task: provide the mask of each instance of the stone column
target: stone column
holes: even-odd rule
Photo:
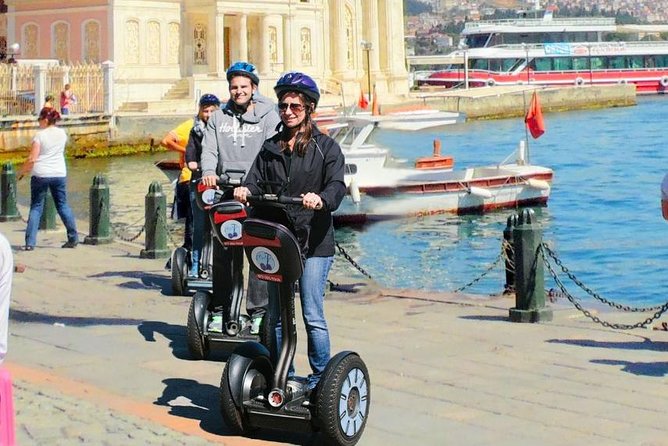
[[[215,18],[215,28],[214,32],[215,38],[215,71],[218,77],[224,79],[226,78],[225,53],[225,40],[224,36],[225,30],[225,17],[224,13],[217,11]]]
[[[114,111],[114,104],[113,89],[114,81],[113,77],[114,63],[108,60],[102,63],[103,69],[103,82],[104,100],[103,98],[104,114],[107,115],[112,115]]]
[[[330,37],[333,47],[333,63],[332,63],[334,75],[343,75],[347,70],[347,43],[345,33],[345,17],[344,13],[345,7],[345,1],[341,0],[333,0],[334,8],[330,10],[332,11],[330,26]]]
[[[379,57],[381,46],[379,35],[378,16],[378,0],[364,0],[363,9],[364,7],[365,15],[363,25],[365,29],[365,40],[372,43],[372,50],[370,54],[370,67],[374,78],[378,73],[380,69],[380,57]]]
[[[248,38],[247,15],[242,13],[239,18],[239,46],[238,59],[244,61],[248,61]]]
[[[34,83],[35,94],[34,101],[35,113],[38,115],[44,104],[44,100],[46,95],[46,66],[38,64],[33,67]]]
[[[387,56],[390,71],[393,77],[403,77],[407,79],[407,71],[405,65],[404,23],[403,10],[403,4],[402,0],[388,0],[387,11],[387,35],[391,37],[392,42],[389,46],[392,50]]]
[[[293,44],[292,37],[293,39],[292,24],[292,16],[289,14],[283,16],[283,53],[284,71],[291,71],[293,66]]]

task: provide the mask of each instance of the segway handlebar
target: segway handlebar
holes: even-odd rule
[[[303,197],[280,196],[275,194],[263,194],[261,195],[247,195],[246,200],[249,204],[266,203],[293,204],[303,204]]]

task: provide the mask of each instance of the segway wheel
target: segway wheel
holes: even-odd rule
[[[315,398],[316,410],[316,419],[326,445],[349,446],[356,445],[364,430],[370,407],[370,381],[366,365],[358,355],[352,352],[341,352],[330,360],[317,387]]]
[[[271,375],[271,367],[269,357],[264,355],[247,354],[243,352],[241,354],[233,353],[228,359],[221,378],[220,389],[220,408],[222,417],[226,425],[234,435],[243,435],[249,433],[250,429],[242,408],[243,402],[250,400],[266,393]]]
[[[204,329],[203,325],[207,320],[198,320],[197,317],[196,307],[203,304],[199,303],[200,293],[196,293],[191,302],[188,314],[187,327],[187,344],[189,352],[193,359],[200,360],[207,359],[209,352],[209,343],[204,337]]]
[[[186,283],[188,271],[188,251],[182,247],[174,249],[171,260],[171,282],[173,295],[187,296],[187,285]]]

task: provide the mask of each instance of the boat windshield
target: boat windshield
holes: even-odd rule
[[[490,33],[485,33],[481,34],[472,34],[465,37],[465,45],[469,48],[482,48],[488,46],[488,41],[490,37]]]

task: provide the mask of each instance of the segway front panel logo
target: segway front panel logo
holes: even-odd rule
[[[262,272],[272,274],[276,273],[279,269],[280,265],[278,260],[275,254],[270,250],[264,247],[259,246],[253,249],[251,254],[251,258],[255,266]]]
[[[224,237],[228,240],[239,240],[242,236],[242,226],[240,222],[236,220],[229,220],[224,222],[221,226],[221,232]]]
[[[213,204],[215,200],[216,190],[214,189],[207,189],[202,192],[201,196],[202,202],[208,205],[209,205]]]

